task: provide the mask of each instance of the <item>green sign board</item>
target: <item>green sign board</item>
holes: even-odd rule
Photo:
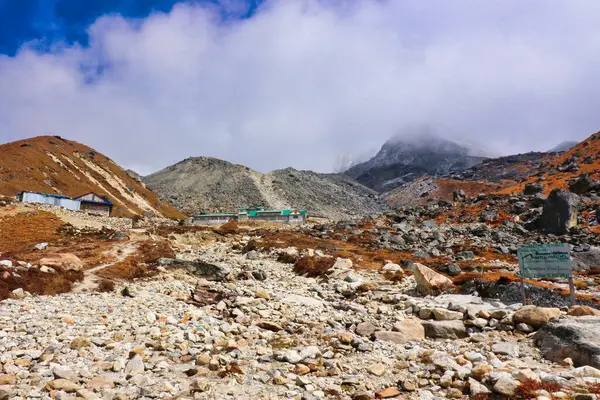
[[[518,249],[518,256],[520,268],[520,276],[526,278],[572,278],[572,269],[570,257],[570,249],[568,244],[535,244],[520,246]]]

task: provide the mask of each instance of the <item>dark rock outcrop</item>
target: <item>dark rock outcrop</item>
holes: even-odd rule
[[[422,321],[422,325],[425,330],[425,337],[439,339],[458,339],[467,337],[467,330],[462,320],[438,321],[432,321]]]
[[[600,330],[600,317],[579,317],[558,320],[547,324],[538,331],[535,336],[535,343],[540,349],[543,356],[547,359],[554,362],[559,362],[567,358],[571,358],[576,367],[587,365],[600,369],[600,335],[597,334]]]
[[[547,233],[558,234],[563,234],[567,233],[569,229],[577,225],[578,208],[580,201],[579,197],[575,194],[563,189],[555,189],[550,194],[544,204],[542,213],[540,217],[537,221],[537,227],[541,230]]]
[[[542,192],[544,188],[542,184],[540,183],[528,183],[527,185],[526,183],[523,193],[525,195],[533,195]]]
[[[590,247],[582,251],[575,251],[575,250],[571,253],[572,259],[572,264],[573,270],[577,272],[582,273],[588,272],[592,270],[600,270],[600,247],[591,247],[587,246]]]
[[[200,260],[190,261],[168,258],[161,258],[157,260],[158,266],[166,267],[185,268],[188,272],[212,281],[223,281],[230,272],[227,268],[214,264],[205,262]]]
[[[569,185],[569,190],[574,193],[579,194],[583,194],[588,193],[592,191],[596,191],[600,189],[600,183],[591,178],[587,175],[580,175],[574,182]]]

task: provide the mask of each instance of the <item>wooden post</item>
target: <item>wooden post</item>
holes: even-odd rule
[[[524,278],[522,277],[520,277],[520,290],[522,298],[522,301],[523,305],[527,305],[526,300],[526,294],[524,284]]]
[[[569,283],[569,291],[570,289],[569,295],[570,303],[571,307],[575,305],[576,303],[575,288],[574,284],[573,277],[570,277],[568,281]]]

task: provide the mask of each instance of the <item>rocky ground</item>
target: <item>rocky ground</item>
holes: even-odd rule
[[[556,308],[523,307],[463,294],[427,295],[438,290],[452,291],[452,281],[417,263],[406,269],[391,263],[376,271],[357,271],[349,259],[337,259],[326,275],[315,279],[295,274],[293,264],[278,262],[281,257],[318,256],[322,252],[289,248],[264,251],[248,250],[248,244],[257,237],[236,235],[203,246],[179,245],[178,259],[158,259],[157,276],[128,283],[118,283],[115,291],[63,294],[55,296],[31,296],[18,289],[0,305],[0,398],[23,399],[150,399],[154,398],[205,399],[348,399],[399,398],[431,399],[440,398],[594,398],[600,371],[590,366],[580,366],[576,348],[567,355],[553,354],[554,363],[545,359],[534,341],[544,339],[546,348],[556,338],[550,325],[594,317],[573,317]],[[595,314],[594,309],[580,308],[570,314]],[[544,337],[537,338],[536,330],[543,327]],[[389,274],[404,276],[390,281]]]
[[[492,399],[595,399],[600,392],[600,293],[599,184],[593,174],[571,178],[563,188],[554,188],[545,180],[523,182],[518,194],[476,193],[453,185],[449,197],[356,220],[312,222],[303,226],[239,223],[213,227],[177,225],[148,217],[124,228],[99,228],[77,215],[61,216],[8,203],[0,212],[0,399],[341,399],[360,400],[380,398],[433,399],[453,398]],[[526,304],[522,304],[518,273],[517,251],[521,244],[568,242],[571,252],[578,306],[571,307],[566,279],[525,280]],[[269,194],[276,194],[278,184],[293,185],[297,172],[285,170],[279,181],[269,185]],[[571,159],[559,168],[573,169]]]

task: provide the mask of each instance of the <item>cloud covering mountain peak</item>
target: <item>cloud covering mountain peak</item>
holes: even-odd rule
[[[450,140],[480,143],[503,154],[534,149],[543,150],[563,140],[583,138],[599,127],[594,105],[600,100],[600,82],[596,67],[600,62],[600,38],[595,28],[600,21],[600,5],[593,2],[564,2],[546,8],[541,1],[437,2],[407,1],[375,1],[329,2],[314,0],[265,1],[250,18],[223,19],[214,7],[187,3],[178,4],[168,13],[154,13],[145,18],[128,19],[118,15],[103,15],[88,28],[89,41],[86,45],[55,43],[44,51],[33,43],[24,45],[15,56],[0,56],[0,132],[6,141],[37,135],[57,134],[92,145],[125,166],[146,174],[190,156],[204,155],[226,159],[264,172],[284,166],[330,172],[339,153],[359,153],[378,147],[402,127],[415,121],[427,123]]]

